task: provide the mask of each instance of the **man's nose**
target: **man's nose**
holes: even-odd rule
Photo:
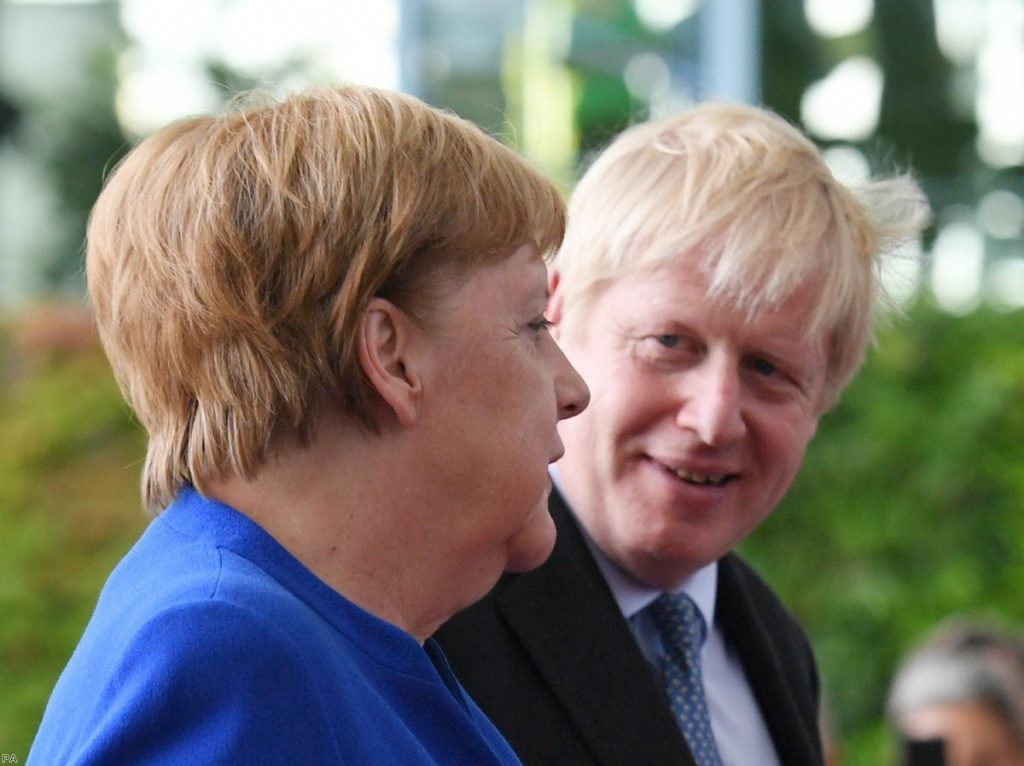
[[[742,386],[739,363],[725,352],[711,352],[697,365],[683,373],[684,379],[680,384],[682,397],[677,416],[677,425],[695,433],[702,442],[711,446],[721,446],[737,441],[747,433],[741,405]]]

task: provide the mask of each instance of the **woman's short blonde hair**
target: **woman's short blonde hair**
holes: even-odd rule
[[[544,255],[556,249],[564,232],[564,204],[556,188],[515,153],[468,122],[403,94],[356,86],[304,90],[275,101],[252,93],[221,115],[190,118],[169,125],[141,142],[114,171],[93,209],[88,230],[86,264],[89,289],[101,337],[122,391],[150,436],[142,483],[144,503],[154,512],[168,504],[183,484],[231,473],[250,478],[265,460],[276,429],[288,426],[307,438],[316,417],[315,406],[326,392],[362,425],[374,429],[369,387],[354,352],[357,331],[367,303],[374,295],[388,298],[423,322],[447,280],[531,242]]]
[[[581,308],[608,282],[623,274],[655,268],[684,257],[707,272],[712,295],[754,315],[761,309],[780,304],[807,280],[813,279],[819,294],[807,331],[828,333],[829,375],[822,409],[832,404],[860,366],[871,334],[871,315],[880,295],[881,256],[917,238],[929,220],[929,207],[918,185],[906,174],[849,189],[834,178],[817,147],[792,125],[766,109],[737,104],[705,103],[685,113],[627,128],[591,165],[578,184],[569,205],[569,228],[554,263],[561,276],[565,306]]]

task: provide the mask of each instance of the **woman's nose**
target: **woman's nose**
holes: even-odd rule
[[[590,392],[588,386],[572,364],[568,360],[557,344],[552,344],[555,348],[558,368],[555,376],[556,398],[558,409],[558,416],[560,420],[576,416],[586,408],[590,399]]]

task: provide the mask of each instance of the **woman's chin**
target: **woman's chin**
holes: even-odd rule
[[[537,568],[547,560],[553,550],[556,538],[554,523],[545,505],[542,510],[532,516],[529,524],[519,531],[517,535],[510,540],[508,558],[505,569],[509,573],[522,573]]]

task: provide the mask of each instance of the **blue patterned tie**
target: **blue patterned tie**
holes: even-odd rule
[[[652,615],[659,629],[666,650],[662,670],[665,687],[678,722],[698,766],[721,766],[722,762],[712,732],[700,666],[700,652],[705,630],[704,620],[694,602],[684,594],[663,593],[651,606]]]

